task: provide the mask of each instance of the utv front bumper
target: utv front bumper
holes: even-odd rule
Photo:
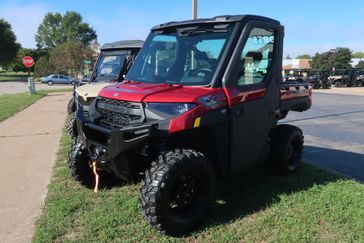
[[[79,120],[77,120],[78,125],[78,129],[85,145],[86,145],[88,149],[92,151],[93,148],[100,148],[107,152],[108,156],[113,160],[118,158],[124,153],[129,150],[134,148],[142,144],[152,137],[155,133],[157,129],[158,125],[156,124],[152,124],[144,125],[121,129],[109,129],[96,124],[87,122],[83,123]]]

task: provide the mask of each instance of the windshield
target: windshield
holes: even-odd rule
[[[99,77],[106,78],[112,78],[119,77],[120,73],[121,70],[124,65],[126,55],[122,54],[114,54],[112,55],[108,54],[102,56],[99,61],[98,64],[96,71],[96,78],[101,78]]]
[[[144,82],[159,83],[167,83],[187,85],[206,85],[210,83],[215,73],[216,69],[227,43],[233,24],[229,25],[218,25],[210,27],[192,27],[175,30],[167,34],[161,33],[156,34],[152,33],[148,38],[145,44],[127,75],[127,79]]]

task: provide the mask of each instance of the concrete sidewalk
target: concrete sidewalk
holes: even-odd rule
[[[71,97],[71,93],[52,93],[38,101],[34,104],[10,118],[0,123],[0,222],[0,230],[1,242],[30,242],[34,231],[34,222],[39,215],[47,192],[47,186],[49,182],[57,152],[66,116],[66,107],[67,103]]]

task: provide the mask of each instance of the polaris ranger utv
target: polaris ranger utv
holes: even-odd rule
[[[75,112],[78,105],[88,106],[102,88],[114,82],[119,82],[123,80],[125,75],[131,66],[144,42],[140,40],[125,40],[109,43],[107,43],[102,46],[101,51],[91,76],[87,83],[81,82],[81,86],[74,88],[74,95],[68,104],[67,109],[69,115],[66,124],[66,131],[73,137],[77,137],[78,133],[75,118]]]
[[[141,209],[147,221],[155,228],[168,234],[177,235],[188,231],[205,216],[214,197],[214,183],[217,178],[223,178],[232,174],[268,165],[284,172],[294,172],[300,164],[303,147],[303,135],[299,128],[289,125],[277,125],[278,120],[283,118],[290,111],[305,111],[311,107],[311,87],[306,83],[282,84],[282,60],[284,28],[278,21],[264,17],[248,15],[218,17],[162,24],[154,27],[148,37],[135,62],[123,82],[104,88],[90,106],[88,113],[84,113],[82,107],[77,111],[77,123],[82,141],[74,145],[69,154],[68,161],[73,177],[86,186],[94,186],[94,179],[91,169],[97,174],[95,181],[106,182],[115,177],[137,182],[139,177],[143,177],[140,193]]]

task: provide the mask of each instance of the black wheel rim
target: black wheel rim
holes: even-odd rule
[[[287,156],[287,165],[289,168],[290,169],[295,169],[298,165],[300,163],[302,150],[301,144],[298,138],[293,138],[295,139],[292,139],[291,143],[288,149]]]
[[[178,178],[171,189],[171,193],[168,202],[169,210],[174,214],[181,216],[186,215],[192,212],[197,208],[201,201],[201,184],[197,176],[190,174],[183,174]]]

